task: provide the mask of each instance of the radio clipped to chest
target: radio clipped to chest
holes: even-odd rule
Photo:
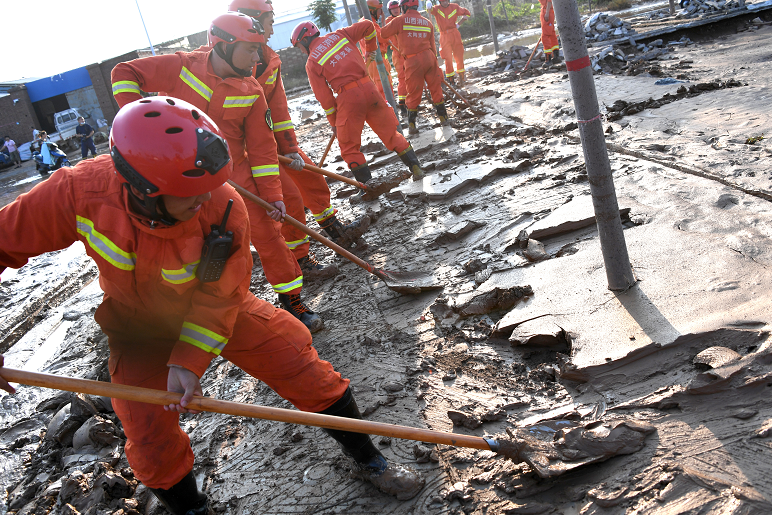
[[[233,242],[233,233],[230,231],[226,231],[226,225],[231,209],[233,202],[231,198],[226,208],[222,221],[220,225],[211,225],[211,232],[205,239],[202,250],[200,262],[196,271],[196,277],[201,282],[213,282],[219,280],[221,276],[230,253]]]

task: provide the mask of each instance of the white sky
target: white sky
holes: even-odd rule
[[[149,47],[135,0],[34,0],[30,8],[5,9],[2,18],[3,23],[2,34],[5,49],[0,67],[0,82],[30,77],[42,78],[81,67],[138,49]],[[231,0],[137,0],[153,45],[205,30],[214,18],[226,11]],[[279,16],[283,10],[298,9],[308,4],[307,0],[274,0],[273,6]]]

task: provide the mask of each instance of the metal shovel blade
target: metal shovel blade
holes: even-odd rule
[[[444,288],[444,285],[436,280],[432,275],[422,272],[403,272],[389,271],[381,269],[374,269],[373,273],[384,281],[389,288],[399,293],[406,294],[416,294],[427,291]]]

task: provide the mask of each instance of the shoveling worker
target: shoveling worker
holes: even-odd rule
[[[471,14],[467,9],[447,0],[440,0],[438,5],[434,5],[429,11],[435,17],[440,34],[440,55],[444,59],[446,72],[445,71],[446,80],[452,83],[458,72],[458,84],[463,85],[465,81],[464,48],[461,36],[458,28]],[[454,59],[456,66],[454,70]]]
[[[233,171],[226,143],[215,123],[197,107],[172,97],[152,97],[127,104],[115,118],[110,139],[111,153],[62,170],[0,210],[0,270],[22,267],[32,256],[66,248],[79,240],[97,265],[104,298],[94,317],[108,337],[110,351],[109,364],[111,382],[182,393],[181,403],[164,406],[114,399],[112,403],[127,438],[125,453],[134,473],[174,514],[207,514],[207,496],[198,491],[192,471],[194,456],[188,436],[179,426],[179,417],[194,395],[202,395],[200,380],[213,358],[219,355],[266,384],[300,410],[351,418],[362,418],[349,388],[349,382],[316,354],[309,331],[296,318],[249,293],[252,259],[250,250],[249,219],[245,203],[231,186],[224,184]],[[386,460],[366,435],[337,430],[326,430],[355,462],[358,474],[384,491],[404,500],[417,494],[424,485],[421,476]],[[0,388],[13,391],[5,381],[0,380]]]
[[[287,99],[281,75],[281,58],[266,44],[261,44],[258,49],[259,61],[255,64],[254,76],[263,89],[273,121],[273,130],[278,150],[282,154],[293,159],[293,163],[286,165],[279,163],[281,181],[288,212],[295,220],[306,221],[303,205],[307,207],[316,221],[337,244],[346,245],[357,241],[369,227],[370,219],[367,215],[349,224],[343,224],[337,217],[337,210],[331,206],[330,191],[324,176],[303,169],[303,162],[314,165],[313,161],[300,149],[289,112]],[[309,237],[289,224],[283,224],[282,233],[301,266],[304,278],[313,278],[317,276],[328,276],[327,267],[322,267],[309,252]],[[228,10],[242,13],[259,21],[265,31],[264,36],[266,43],[273,33],[274,14],[271,0],[232,0]]]
[[[551,0],[540,0],[541,5],[540,16],[542,35],[542,41],[545,57],[545,67],[551,64],[556,64],[560,62],[559,49],[559,44],[555,29],[555,15],[553,6]]]
[[[355,45],[356,41],[365,39],[367,52],[375,51],[375,27],[368,19],[322,36],[313,22],[303,22],[297,25],[291,34],[291,43],[307,55],[306,70],[313,91],[325,112],[329,122],[337,136],[342,156],[358,181],[365,183],[371,179],[371,172],[360,149],[362,131],[366,122],[388,149],[396,152],[411,172],[415,180],[423,176],[420,163],[412,147],[397,129],[398,123],[393,110],[378,91],[368,75],[365,63]]]
[[[397,99],[400,113],[403,118],[407,118],[408,114],[405,102],[407,93],[407,87],[404,69],[404,57],[398,47],[398,43],[395,37],[388,39],[392,49],[392,56],[393,66],[397,73],[398,79]],[[401,11],[399,4],[399,0],[390,0],[388,4],[388,11],[390,16],[386,18],[386,24],[399,15]]]
[[[434,106],[441,123],[445,126],[449,124],[441,86],[442,79],[436,56],[436,48],[434,38],[434,28],[430,21],[418,13],[418,0],[400,0],[400,6],[403,13],[393,18],[381,31],[384,38],[395,38],[398,47],[404,56],[404,72],[407,84],[406,106],[408,110],[409,131],[412,135],[418,133],[417,124],[418,109],[423,91],[424,83],[428,86]]]
[[[376,52],[380,51],[385,70],[387,75],[387,79],[393,95],[393,83],[391,75],[391,67],[386,56],[388,48],[386,42],[381,39],[381,29],[379,21],[383,15],[382,4],[382,0],[367,0],[367,4],[376,32],[377,46],[375,52],[369,52],[366,49],[366,40],[359,41],[359,47],[368,69],[369,76],[382,96],[388,101],[384,91],[377,64],[376,57]],[[366,20],[363,16],[359,21]]]
[[[117,102],[122,106],[141,97],[140,91],[161,92],[189,102],[214,119],[221,128],[228,142],[234,165],[233,181],[277,208],[270,215],[252,202],[247,202],[251,231],[251,241],[259,255],[266,278],[278,295],[281,305],[299,319],[314,333],[323,328],[323,321],[301,301],[303,278],[300,266],[282,235],[281,218],[286,214],[272,120],[263,89],[251,75],[254,64],[258,59],[257,49],[264,40],[261,28],[249,16],[233,12],[216,17],[209,28],[210,51],[178,52],[174,54],[144,58],[118,64],[112,71],[112,89]]]

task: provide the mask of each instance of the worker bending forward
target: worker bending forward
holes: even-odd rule
[[[418,109],[423,91],[424,83],[428,86],[434,106],[441,123],[445,126],[449,124],[441,85],[442,79],[436,56],[436,49],[434,37],[434,28],[430,21],[418,13],[418,0],[401,0],[400,4],[403,14],[393,18],[382,30],[382,37],[387,38],[396,38],[397,44],[405,59],[404,71],[407,82],[407,91],[406,104],[408,111],[409,131],[412,135],[418,133],[417,124]]]
[[[440,0],[439,4],[435,5],[428,11],[436,18],[440,36],[440,54],[444,61],[446,71],[445,75],[447,80],[452,83],[457,71],[458,75],[458,85],[463,85],[465,81],[464,48],[461,36],[458,28],[471,14],[467,9],[447,0]],[[456,66],[454,71],[454,59]]]
[[[542,33],[542,41],[545,57],[545,61],[544,66],[546,67],[552,64],[556,64],[560,62],[559,49],[559,44],[555,29],[555,15],[553,6],[551,0],[540,0],[541,5],[540,18]]]
[[[156,495],[173,515],[208,514],[207,495],[199,492],[192,472],[194,457],[188,435],[179,427],[179,413],[185,413],[193,395],[202,395],[200,380],[213,358],[220,355],[264,383],[300,410],[361,419],[348,382],[315,352],[310,333],[296,318],[249,293],[252,259],[249,244],[249,218],[243,201],[233,188],[225,183],[233,168],[226,144],[214,122],[196,106],[168,97],[153,97],[127,104],[115,118],[110,139],[111,153],[61,170],[0,211],[0,272],[7,267],[20,268],[32,256],[65,248],[79,240],[97,265],[104,298],[94,317],[110,340],[109,372],[113,383],[184,393],[179,403],[163,406],[113,399],[112,403],[127,438],[125,453],[136,477]],[[365,434],[324,430],[341,444],[367,480],[403,500],[416,495],[423,485],[422,478],[398,465],[388,463]],[[233,241],[205,265],[201,250],[214,225],[223,225]],[[0,381],[1,388],[13,392],[6,382]]]
[[[312,88],[338,138],[342,156],[358,181],[365,183],[371,179],[371,173],[361,150],[361,136],[365,121],[389,150],[396,151],[415,179],[423,176],[419,161],[412,147],[397,129],[398,123],[393,110],[378,91],[369,76],[364,62],[354,43],[365,38],[367,52],[375,51],[375,28],[370,20],[365,20],[322,36],[313,22],[302,22],[294,28],[290,43],[309,56],[306,63],[306,70]]]

